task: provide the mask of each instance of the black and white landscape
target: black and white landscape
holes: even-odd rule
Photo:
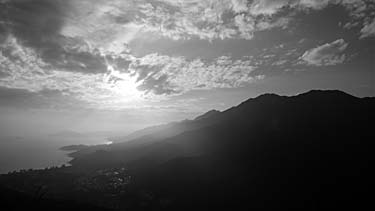
[[[9,210],[220,210],[367,210],[373,207],[375,144],[374,122],[375,110],[375,1],[369,0],[0,0],[0,210]]]

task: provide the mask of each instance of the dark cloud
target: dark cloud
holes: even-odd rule
[[[178,93],[178,91],[174,89],[168,81],[168,76],[166,75],[161,75],[160,77],[156,78],[154,76],[150,76],[144,79],[143,83],[139,86],[136,88],[141,91],[146,91],[146,93],[151,92],[157,95],[161,95],[165,94],[170,95],[168,94]]]
[[[129,68],[132,62],[132,60],[127,58],[123,58],[119,56],[107,55],[106,58],[108,63],[113,66],[116,70],[118,70],[122,72],[129,72]]]
[[[157,66],[145,65],[139,65],[135,67],[135,72],[138,76],[137,78],[137,82],[141,81],[149,76],[152,77],[152,75],[153,75],[159,72],[163,67],[161,65]]]
[[[115,23],[120,24],[127,24],[132,22],[133,21],[134,14],[132,14],[133,16],[132,16],[129,14],[121,13],[123,14],[115,15],[111,14],[107,14]]]
[[[107,71],[107,66],[104,57],[98,52],[94,52],[82,51],[76,48],[70,49],[66,49],[59,45],[55,45],[54,47],[45,50],[43,56],[44,61],[52,65],[52,67],[56,67],[56,68],[68,71],[77,71],[85,73],[102,73]]]
[[[107,68],[105,64],[104,59],[98,52],[91,52],[79,50],[75,48],[66,48],[67,42],[74,38],[67,38],[61,35],[60,32],[65,23],[67,12],[71,9],[70,0],[12,0],[4,3],[0,3],[0,31],[3,35],[0,39],[1,43],[6,39],[6,35],[13,35],[22,46],[33,48],[41,58],[54,69],[60,69],[68,71],[77,71],[87,73],[95,73],[106,72]]]
[[[22,41],[25,45],[37,48],[49,47],[47,46],[53,43],[53,41],[60,31],[64,24],[65,12],[69,6],[69,0],[18,0],[13,0],[1,4],[1,12],[9,31]]]

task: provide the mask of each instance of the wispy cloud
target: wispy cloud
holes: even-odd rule
[[[250,60],[232,60],[229,56],[224,56],[217,58],[212,62],[206,62],[200,59],[188,60],[182,57],[172,57],[155,54],[151,54],[141,58],[140,58],[138,63],[132,66],[134,73],[139,75],[137,76],[143,79],[141,87],[144,90],[152,91],[157,94],[179,93],[191,90],[198,89],[229,88],[234,88],[239,87],[263,78],[265,76],[257,76],[252,74],[255,67]],[[147,67],[147,73],[144,72]]]
[[[364,25],[360,32],[361,32],[361,34],[360,38],[373,37],[375,36],[375,18],[366,23]]]
[[[339,39],[330,43],[327,43],[307,51],[302,55],[300,59],[309,65],[321,66],[330,65],[334,65],[339,64],[344,62],[345,58],[345,54],[343,53],[347,47],[348,45],[343,39]]]

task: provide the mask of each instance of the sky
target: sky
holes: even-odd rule
[[[375,96],[375,0],[370,0],[0,0],[0,133],[9,135],[39,133],[63,130],[90,131],[130,131],[151,125],[190,118],[212,109],[225,110],[247,99],[265,93],[275,93],[283,95],[294,95],[313,89],[338,89],[359,97]]]

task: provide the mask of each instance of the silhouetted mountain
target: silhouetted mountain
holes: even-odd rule
[[[212,110],[202,115],[197,117],[193,120],[185,120],[178,122],[173,122],[166,124],[148,127],[144,129],[136,131],[126,136],[120,137],[112,137],[111,140],[116,143],[123,143],[131,141],[140,142],[142,139],[146,139],[148,143],[152,140],[158,140],[163,139],[177,135],[183,132],[199,128],[199,127],[206,126],[205,124],[197,124],[195,120],[199,120],[207,118],[221,112],[214,110]]]
[[[194,120],[199,120],[209,118],[220,113],[220,111],[215,110],[211,110],[207,112],[202,115],[195,118]]]
[[[143,139],[145,139],[149,142],[152,140],[158,140],[163,139],[177,135],[183,132],[195,129],[206,125],[200,125],[195,122],[191,120],[184,120],[179,122],[173,122],[166,124],[148,127],[144,129],[136,131],[126,136],[113,137],[109,139],[115,143],[128,142],[130,141],[139,142]],[[194,121],[199,120],[207,118],[219,113],[219,111],[215,110],[211,110],[202,115],[195,118]]]
[[[336,110],[331,107],[338,106],[337,111],[348,106],[361,106],[361,102],[368,101],[372,103],[374,99],[360,99],[339,91],[324,91],[314,90],[306,93],[291,97],[280,96],[273,94],[265,94],[255,98],[246,101],[237,106],[222,112],[214,111],[210,111],[192,120],[190,120],[153,127],[148,128],[134,133],[137,138],[126,142],[113,144],[104,148],[111,156],[116,157],[116,153],[120,153],[125,157],[135,154],[139,157],[142,153],[123,153],[123,150],[127,150],[150,149],[165,144],[176,147],[185,152],[180,148],[183,146],[191,149],[200,147],[193,147],[195,140],[185,142],[181,141],[184,137],[190,134],[195,134],[215,128],[225,125],[231,126],[238,125],[238,127],[231,131],[225,130],[231,134],[236,134],[237,130],[246,127],[259,125],[260,123],[268,125],[262,130],[281,127],[281,117],[285,117],[285,111],[290,112],[290,122],[300,113],[292,114],[294,108],[300,110],[305,109],[306,115],[321,110],[322,122],[324,122],[325,115],[333,115]],[[316,105],[316,111],[310,110]],[[99,145],[95,150],[102,149]],[[330,114],[326,113],[329,111],[333,112]],[[298,131],[298,126],[294,129]],[[295,121],[302,121],[297,119]],[[193,153],[194,150],[189,153]]]
[[[313,91],[290,97],[267,94],[248,100],[223,112],[215,112],[204,117],[160,127],[155,132],[129,142],[113,144],[105,147],[96,147],[73,154],[72,167],[67,168],[71,172],[85,175],[89,172],[102,172],[104,177],[111,175],[102,169],[115,168],[126,168],[132,180],[125,188],[126,192],[116,196],[118,206],[130,210],[203,210],[222,209],[235,210],[239,209],[252,210],[336,210],[341,209],[362,210],[371,204],[371,193],[374,183],[371,167],[374,161],[374,142],[375,138],[372,121],[375,117],[375,98],[358,98],[339,91]],[[179,130],[173,135],[173,130]]]
[[[148,127],[144,129],[136,131],[126,136],[118,137],[113,137],[109,139],[114,143],[110,145],[97,145],[82,149],[76,152],[69,154],[73,157],[79,157],[95,152],[99,150],[109,150],[113,149],[117,151],[124,149],[131,149],[138,146],[142,145],[149,144],[173,137],[185,132],[198,129],[216,123],[212,117],[221,112],[214,110],[212,110],[202,115],[197,117],[193,120],[185,120],[178,122],[173,122],[166,124]]]
[[[189,129],[175,136],[152,142],[142,142],[131,145],[123,144],[114,145],[99,153],[94,153],[72,160],[73,166],[98,167],[124,164],[130,167],[138,179],[139,184],[145,185],[157,192],[166,189],[177,196],[181,196],[178,203],[182,208],[198,206],[220,207],[224,204],[230,206],[235,206],[234,201],[249,208],[327,209],[345,205],[355,207],[354,201],[367,196],[364,192],[368,184],[373,182],[369,178],[369,165],[373,158],[374,135],[371,124],[367,121],[374,118],[375,98],[358,98],[339,91],[312,91],[296,96],[289,97],[267,94],[246,101],[228,110],[187,122]],[[187,193],[194,196],[194,202],[189,201]],[[236,196],[236,201],[228,199]],[[165,132],[159,129],[158,134]]]
[[[134,132],[130,134],[125,136],[115,137],[111,137],[111,139],[114,143],[118,143],[131,141],[136,139],[140,139],[143,137],[151,138],[150,135],[153,135],[153,138],[163,138],[177,134],[178,133],[173,131],[169,131],[172,127],[177,127],[177,125],[184,123],[182,122],[173,122],[171,123],[148,127]],[[157,133],[161,133],[160,135]]]

